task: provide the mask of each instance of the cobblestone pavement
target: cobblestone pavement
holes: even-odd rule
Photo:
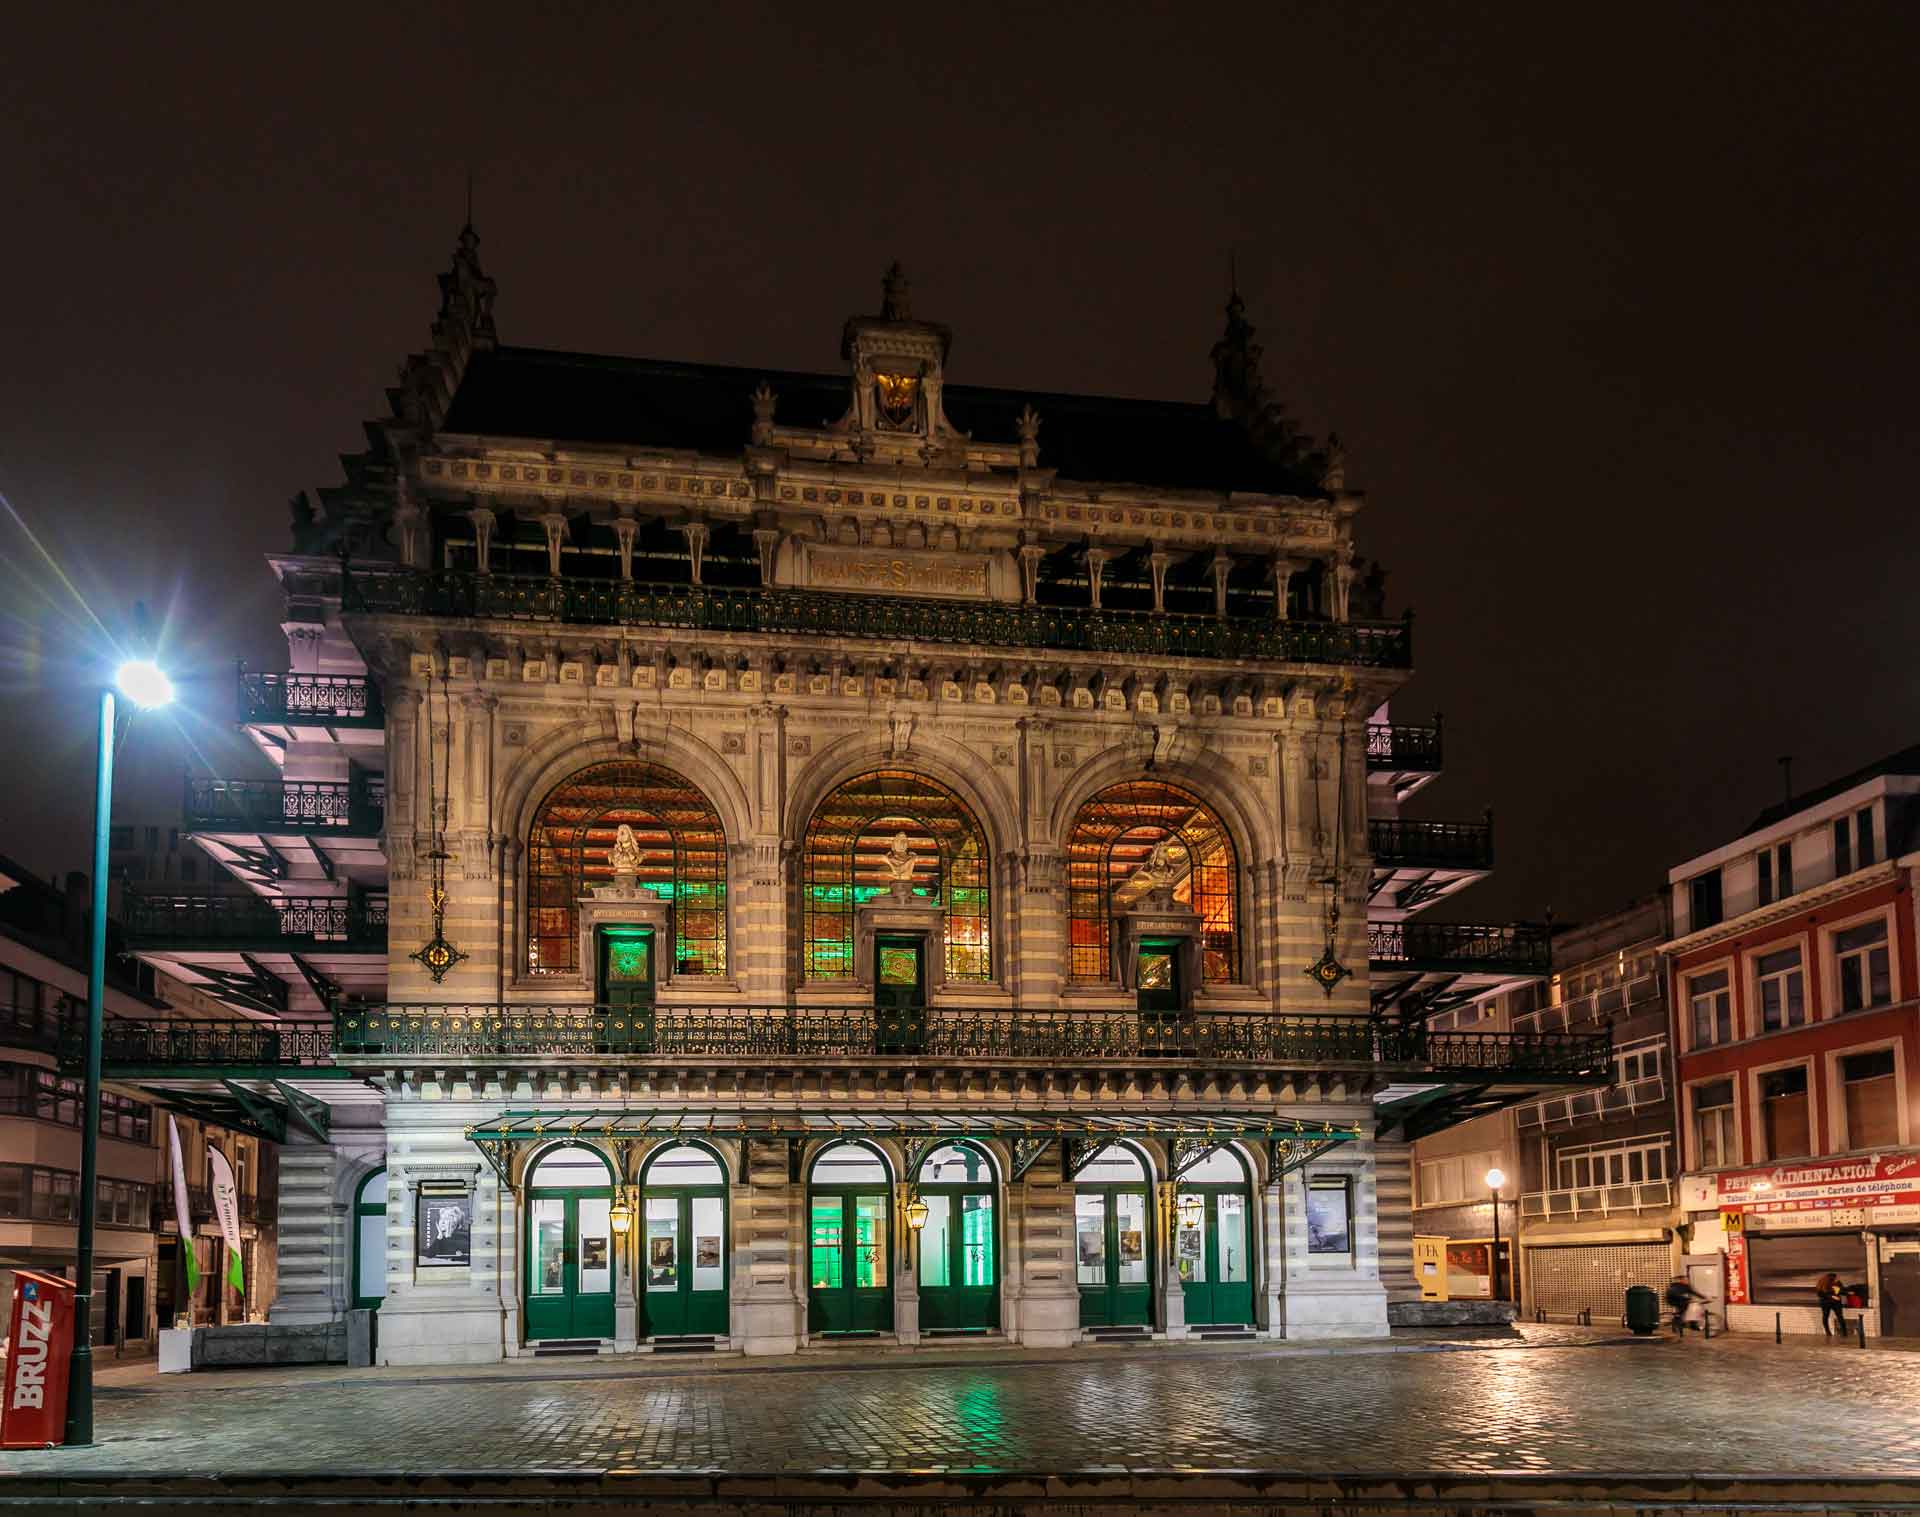
[[[375,1376],[313,1371],[314,1379],[251,1385],[236,1375],[198,1386],[187,1376],[158,1391],[102,1390],[93,1449],[4,1454],[0,1469],[21,1472],[503,1471],[1166,1470],[1920,1474],[1920,1360],[1835,1346],[1779,1347],[1763,1340],[1588,1342],[1537,1335],[1530,1341],[1450,1345],[1437,1352],[1303,1354],[1289,1345],[1185,1352],[1149,1349],[1037,1360],[1017,1356],[933,1365],[907,1360],[704,1369],[685,1363],[638,1374],[588,1365],[571,1373]]]

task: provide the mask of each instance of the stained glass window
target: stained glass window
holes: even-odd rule
[[[691,782],[662,766],[636,761],[616,761],[588,767],[557,786],[537,811],[529,841],[526,970],[531,976],[578,973],[578,898],[597,885],[614,883],[610,854],[621,825],[630,826],[641,853],[636,882],[668,901],[675,974],[726,974],[726,840],[715,808]]]
[[[1201,979],[1207,983],[1232,982],[1238,973],[1237,902],[1237,859],[1231,839],[1219,815],[1197,797],[1178,786],[1157,779],[1143,778],[1113,785],[1082,804],[1068,838],[1069,978],[1075,981],[1109,981],[1117,975],[1112,956],[1113,917],[1158,886],[1157,869],[1171,873],[1173,901],[1198,913],[1201,929]]]
[[[984,832],[966,804],[939,782],[911,771],[888,769],[862,775],[841,785],[819,805],[807,828],[802,875],[803,959],[806,980],[858,978],[854,955],[854,913],[858,904],[890,892],[895,875],[888,856],[900,836],[914,864],[910,877],[914,896],[937,903],[943,911],[947,980],[979,982],[991,979],[989,860]]]

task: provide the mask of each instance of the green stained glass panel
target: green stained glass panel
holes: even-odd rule
[[[608,974],[611,980],[629,983],[647,983],[650,979],[650,941],[646,939],[623,939],[614,941],[609,945]]]
[[[879,970],[880,984],[916,986],[919,981],[919,955],[917,950],[909,947],[884,947],[879,950]]]

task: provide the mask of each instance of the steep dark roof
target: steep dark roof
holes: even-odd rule
[[[1761,830],[1800,812],[1815,806],[1856,786],[1878,777],[1920,775],[1920,744],[1895,753],[1814,789],[1797,794],[1762,811],[1743,832],[1742,836]]]
[[[738,451],[748,443],[752,392],[763,379],[777,392],[777,421],[783,425],[820,426],[839,420],[848,405],[846,377],[502,347],[474,353],[441,426],[445,432],[694,450],[718,455]],[[1040,416],[1041,465],[1075,481],[1210,490],[1323,495],[1315,479],[1266,458],[1237,423],[1219,418],[1210,405],[1044,393],[950,384],[943,389],[946,413],[956,427],[982,441],[1012,444],[1018,437],[1016,418],[1029,403]]]

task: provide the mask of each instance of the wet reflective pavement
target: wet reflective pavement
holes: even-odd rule
[[[1100,1471],[1183,1470],[1920,1474],[1920,1355],[1735,1339],[1679,1343],[1656,1339],[1589,1343],[1548,1340],[1463,1346],[1440,1352],[1303,1354],[1261,1344],[1199,1353],[1144,1349],[1088,1357],[928,1364],[909,1359],[839,1364],[637,1373],[590,1364],[573,1373],[366,1377],[332,1369],[250,1386],[243,1376],[185,1377],[100,1393],[97,1442],[92,1449],[0,1454],[0,1469],[21,1472],[409,1471]]]

